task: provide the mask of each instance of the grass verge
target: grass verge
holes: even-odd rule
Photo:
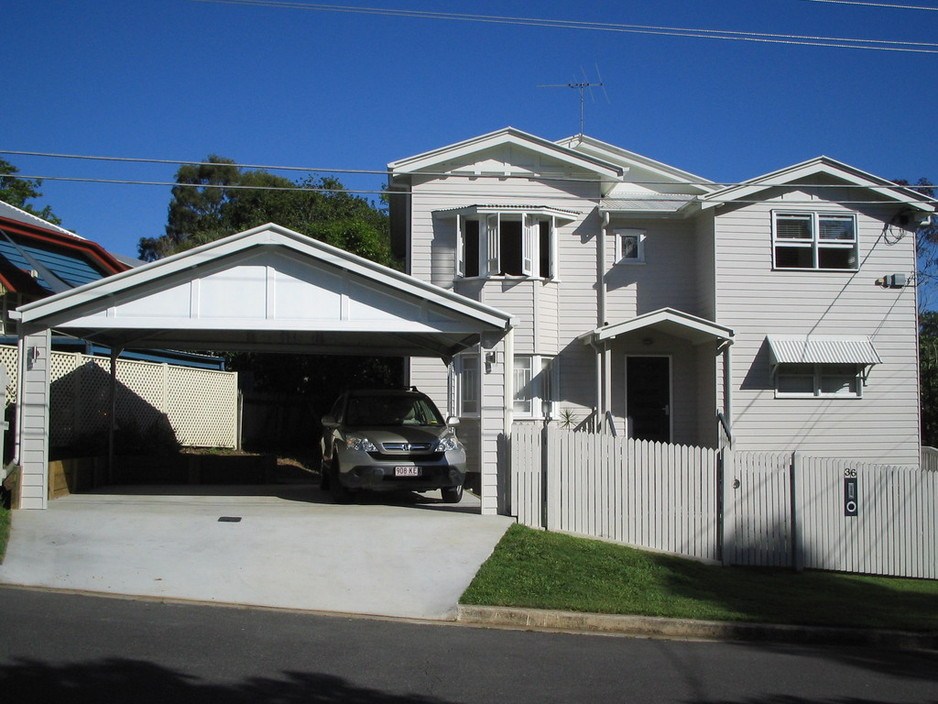
[[[463,604],[537,608],[584,612],[640,615],[707,620],[931,631],[938,630],[938,581],[888,578],[813,571],[798,573],[783,569],[722,567],[608,543],[512,525],[461,598]]]

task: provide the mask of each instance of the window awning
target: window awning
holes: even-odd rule
[[[880,358],[868,337],[804,336],[787,336],[769,335],[767,339],[772,367],[781,364],[855,364],[869,366],[882,363]]]
[[[494,214],[523,213],[522,214],[548,217],[552,216],[561,221],[568,222],[575,220],[579,215],[579,211],[563,209],[545,205],[529,204],[475,204],[467,206],[432,211],[437,217],[455,217],[459,215],[473,217],[481,215]]]

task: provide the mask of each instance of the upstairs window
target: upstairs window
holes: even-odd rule
[[[458,277],[521,277],[547,279],[555,278],[557,274],[557,223],[573,220],[573,215],[555,208],[535,207],[528,209],[491,206],[472,206],[455,212],[457,221],[456,246],[456,272]]]
[[[774,268],[779,269],[803,269],[856,270],[858,263],[858,247],[855,216],[850,215],[797,212],[775,212],[773,219],[773,236]]]
[[[616,262],[620,264],[644,263],[645,259],[644,248],[646,234],[644,230],[632,229],[617,229],[615,232],[615,254]]]

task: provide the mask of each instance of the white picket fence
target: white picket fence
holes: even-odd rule
[[[545,429],[532,424],[516,424],[511,431],[511,512],[525,525],[581,534],[711,560],[718,559],[718,530],[717,452],[707,449],[631,440],[602,434],[569,431],[550,426]]]
[[[878,465],[784,453],[724,451],[647,442],[528,424],[515,424],[510,441],[510,510],[522,524],[622,542],[645,548],[733,564],[795,567],[938,579],[938,469]]]

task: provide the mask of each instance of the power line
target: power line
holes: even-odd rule
[[[229,162],[195,161],[134,157],[118,157],[95,155],[84,155],[0,149],[1,154],[49,158],[166,165],[227,166],[238,169],[257,169],[267,171],[288,171],[314,173],[332,173],[360,175],[392,176],[399,172],[387,170],[345,169]],[[543,182],[582,183],[594,183],[596,178],[580,178],[569,176],[545,176],[526,173],[474,173],[470,175],[475,179],[509,180],[513,179]],[[137,185],[188,185],[196,187],[210,184],[188,184],[179,182],[84,178],[80,177],[38,176],[17,174],[1,174],[6,178],[92,182]],[[717,182],[709,180],[685,180],[680,181],[681,185],[698,186],[708,188],[723,188],[748,185],[749,181],[739,182]],[[422,176],[453,178],[468,175],[457,172],[443,172],[421,171]],[[311,190],[304,186],[288,187],[266,186],[240,186],[240,188],[250,188],[276,190]],[[834,185],[815,184],[819,187],[850,189],[869,187],[864,185],[844,184]],[[629,184],[644,186],[662,186],[662,181],[628,181]],[[903,188],[937,188],[932,184],[896,185]],[[386,191],[348,191],[367,193],[396,193],[400,191],[390,190]],[[332,189],[340,192],[349,189]],[[217,187],[227,187],[222,184],[216,184]]]
[[[821,3],[844,5],[873,7],[878,8],[895,9],[938,12],[938,7],[905,5],[881,2],[872,2],[857,0],[801,0],[803,1]]]
[[[138,163],[143,163],[196,166],[229,166],[239,168],[255,169],[277,171],[295,171],[382,175],[390,172],[377,170],[337,169],[330,169],[311,167],[305,167],[232,163],[228,162],[196,161],[146,158],[67,154],[30,151],[0,150],[1,154],[83,160]]]
[[[406,192],[394,190],[375,190],[325,187],[283,186],[271,186],[188,183],[118,179],[109,179],[78,177],[65,177],[3,174],[9,178],[121,185],[161,186],[232,190],[341,193],[360,195],[402,195]],[[408,196],[433,197],[443,196],[466,198],[488,198],[487,192],[476,190],[463,192],[426,188],[417,193],[407,192]],[[683,194],[665,193],[625,194],[618,196],[607,196],[610,200],[625,199],[663,201],[685,202]],[[870,189],[870,186],[847,184],[808,184],[800,183],[799,187],[842,189],[856,188]],[[706,184],[723,188],[739,186],[757,185],[761,188],[791,187],[790,183],[775,184],[742,182],[729,184]],[[896,204],[891,200],[878,201],[866,199],[854,200],[837,199],[838,204],[859,205]],[[564,196],[553,194],[551,200],[567,200],[580,203],[589,200],[576,195]],[[785,201],[785,205],[816,205],[817,201],[806,200],[802,201]],[[933,188],[933,185],[917,184],[913,187],[896,185],[890,187],[912,190],[916,188]],[[765,200],[732,199],[736,203],[761,203]],[[530,176],[519,176],[519,178],[535,178]],[[650,182],[661,186],[660,182]],[[498,180],[505,180],[502,175]]]
[[[270,8],[387,16],[512,25],[614,32],[650,35],[698,38],[834,48],[844,48],[909,53],[938,54],[938,43],[922,42],[781,34],[709,29],[566,20],[557,20],[533,17],[520,17],[383,8],[378,8],[294,2],[283,0],[187,0],[193,2],[266,7]]]

